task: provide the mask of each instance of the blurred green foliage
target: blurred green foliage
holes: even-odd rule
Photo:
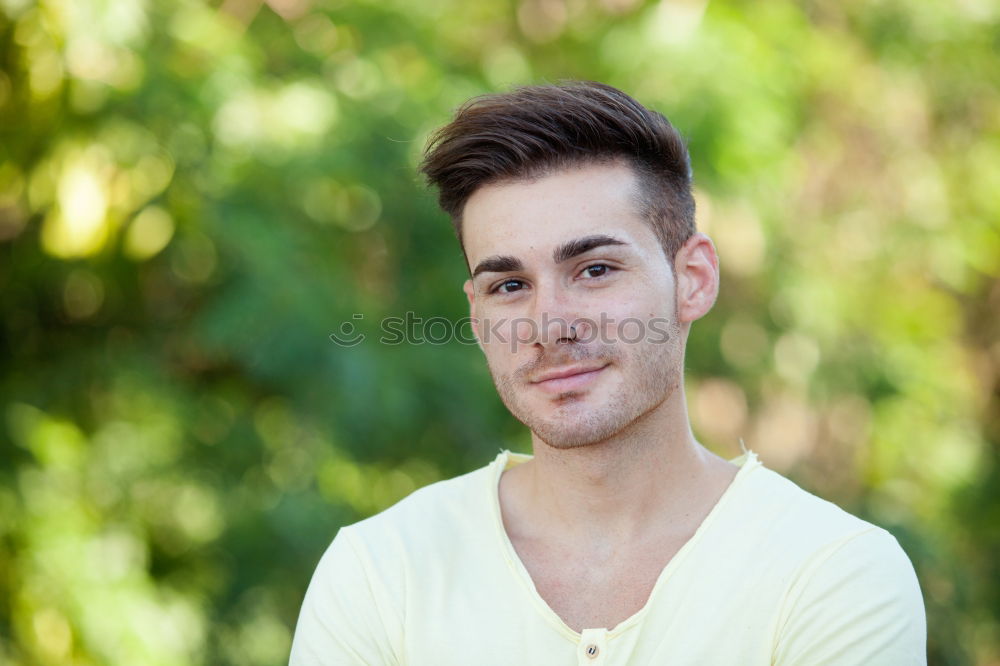
[[[736,455],[740,436],[771,467],[895,533],[915,563],[927,601],[931,664],[995,664],[1000,650],[1000,103],[1000,7],[990,0],[751,1],[660,0],[358,1],[338,0],[0,0],[0,601],[0,662],[14,664],[278,664],[285,661],[302,594],[317,560],[338,527],[380,510],[424,484],[484,465],[502,447],[525,450],[530,440],[501,406],[475,345],[381,345],[377,322],[384,316],[462,317],[464,266],[452,232],[414,172],[426,135],[468,96],[526,82],[587,77],[617,85],[670,117],[689,136],[698,187],[699,223],[719,245],[724,282],[718,306],[692,330],[688,364],[690,408],[699,437],[722,455]],[[329,341],[344,321],[355,323],[369,339],[349,349]]]

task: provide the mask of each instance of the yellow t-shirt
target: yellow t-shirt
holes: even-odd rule
[[[612,666],[658,664],[678,666],[773,665],[926,665],[926,623],[922,598],[912,565],[892,535],[807,492],[761,464],[753,451],[731,461],[741,466],[731,484],[692,537],[664,567],[644,608],[614,627],[574,631],[542,600],[502,526],[497,488],[502,471],[531,458],[503,450],[492,463],[471,473],[427,486],[382,513],[341,529],[316,568],[301,610],[291,652],[291,666],[345,665],[468,666]]]

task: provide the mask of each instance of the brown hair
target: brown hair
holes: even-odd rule
[[[605,84],[587,81],[522,87],[506,93],[480,96],[469,101],[456,112],[454,119],[431,136],[420,169],[431,185],[438,187],[440,207],[451,216],[457,238],[462,244],[462,213],[467,200],[481,186],[506,180],[531,179],[552,171],[590,162],[606,162],[624,158],[636,173],[641,190],[641,213],[648,219],[671,263],[678,249],[695,231],[690,161],[683,138],[664,116],[648,109],[623,92]]]

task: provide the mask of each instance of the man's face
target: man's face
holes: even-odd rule
[[[709,240],[699,233],[677,253],[677,279],[651,227],[637,212],[637,181],[631,168],[618,162],[572,167],[531,181],[504,182],[479,188],[469,199],[463,212],[463,239],[473,276],[465,285],[476,332],[501,399],[511,412],[547,444],[561,449],[600,442],[620,432],[661,404],[680,387],[687,323],[710,309],[717,285],[715,255]],[[687,269],[691,252],[697,264],[693,280]]]

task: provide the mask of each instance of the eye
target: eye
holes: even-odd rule
[[[590,278],[597,278],[602,277],[608,274],[615,269],[605,264],[593,264],[585,268],[580,272]]]
[[[490,289],[489,294],[500,293],[505,294],[520,290],[523,286],[522,281],[515,279],[509,279],[503,281]]]

